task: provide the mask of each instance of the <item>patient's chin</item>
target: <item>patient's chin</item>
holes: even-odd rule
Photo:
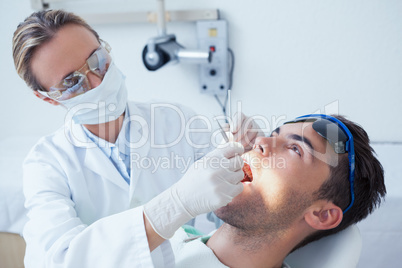
[[[292,198],[285,198],[278,204],[268,206],[269,202],[265,201],[263,196],[256,194],[236,197],[231,203],[215,211],[215,214],[226,223],[242,231],[246,234],[258,233],[259,234],[270,233],[283,230],[291,226],[294,221],[300,217],[302,213],[311,203],[311,199],[307,198],[305,194],[294,191],[290,191],[284,195]]]
[[[251,198],[236,199],[227,205],[215,211],[216,216],[217,216],[226,223],[240,229],[246,230],[255,228],[258,225],[266,220],[267,214],[267,208],[263,205],[264,203],[260,195],[256,195]]]

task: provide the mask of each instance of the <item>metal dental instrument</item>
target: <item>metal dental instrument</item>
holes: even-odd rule
[[[228,96],[228,112],[229,122],[232,118],[232,115],[231,110],[232,112],[231,105],[231,89],[228,89],[228,94],[227,92]]]
[[[223,137],[226,142],[229,142],[229,139],[226,133],[221,125],[217,119],[215,119],[217,122],[220,129],[220,131]]]

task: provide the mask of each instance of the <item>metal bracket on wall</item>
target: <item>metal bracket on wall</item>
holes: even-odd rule
[[[157,13],[153,11],[136,12],[132,11],[122,12],[98,12],[94,13],[80,12],[83,10],[90,10],[92,9],[83,8],[83,5],[87,4],[91,4],[91,1],[57,0],[31,0],[31,7],[36,10],[44,10],[54,8],[64,8],[63,3],[69,4],[70,5],[75,2],[81,6],[80,10],[70,10],[72,11],[86,20],[90,24],[107,24],[130,23],[157,23]],[[219,19],[219,9],[203,9],[201,10],[176,10],[166,11],[165,17],[167,22],[183,21],[184,22],[193,22],[201,20],[215,20]],[[113,2],[114,5],[119,4],[118,2]],[[65,10],[69,10],[66,6]]]
[[[157,23],[157,16],[156,12],[123,12],[119,13],[110,13],[88,14],[80,14],[88,23],[93,24],[102,24],[125,23]],[[171,22],[178,21],[187,22],[203,20],[215,20],[219,18],[219,10],[192,10],[170,11],[166,11],[165,17],[167,22]]]

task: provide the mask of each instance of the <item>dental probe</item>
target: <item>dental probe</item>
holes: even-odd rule
[[[217,122],[220,129],[220,131],[223,137],[226,142],[229,142],[229,139],[226,133],[221,125],[217,119],[215,119]]]
[[[232,119],[231,108],[231,89],[228,89],[228,94],[227,92],[228,96],[228,111],[229,123],[231,119]]]

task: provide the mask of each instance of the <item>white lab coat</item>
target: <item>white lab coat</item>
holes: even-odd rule
[[[176,144],[165,148],[154,148],[165,144],[169,144],[182,134],[181,130],[193,114],[190,110],[181,106],[176,110],[171,107],[156,108],[152,113],[150,104],[129,103],[126,111],[131,116],[130,133],[130,142],[139,142],[131,150],[132,157],[131,184],[128,185],[109,159],[102,153],[98,147],[87,138],[81,126],[70,122],[56,132],[41,139],[30,152],[24,163],[24,192],[29,220],[24,228],[23,234],[27,244],[25,259],[25,267],[94,267],[101,268],[120,267],[152,267],[156,259],[163,256],[162,260],[165,264],[175,260],[165,252],[171,251],[169,244],[163,252],[163,246],[151,254],[149,250],[143,222],[142,205],[180,179],[185,171],[178,163],[174,163],[174,158],[182,158],[191,163],[209,151],[211,147],[197,149],[189,145],[189,138],[193,143],[210,145],[210,134],[201,120],[192,121],[191,128],[201,128],[205,131],[184,136]],[[153,159],[161,159],[159,169],[148,165]],[[143,146],[139,146],[140,137],[147,137],[147,130],[149,135]],[[152,120],[155,128],[152,134]]]

